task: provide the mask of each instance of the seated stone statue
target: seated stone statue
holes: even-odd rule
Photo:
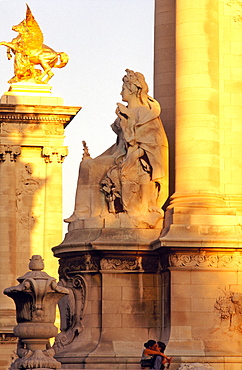
[[[116,112],[117,118],[111,127],[117,135],[116,143],[99,156],[93,159],[88,156],[84,156],[80,166],[76,195],[74,214],[65,222],[71,222],[76,220],[97,217],[105,217],[109,213],[115,214],[117,218],[125,215],[132,220],[134,227],[139,227],[143,226],[153,228],[163,216],[161,208],[167,197],[167,152],[168,146],[166,136],[160,118],[160,108],[159,103],[148,95],[148,87],[142,74],[126,69],[127,74],[123,78],[122,101],[126,102],[127,106],[118,102]]]

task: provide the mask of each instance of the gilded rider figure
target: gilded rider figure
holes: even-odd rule
[[[18,36],[10,42],[0,42],[0,45],[3,45],[7,47],[7,56],[10,60],[13,52],[14,56],[14,70],[15,76],[8,81],[10,83],[15,83],[25,81],[37,83],[47,83],[53,76],[52,68],[63,68],[67,63],[69,58],[67,54],[63,52],[56,52],[49,47],[43,44],[43,34],[30,9],[27,4],[26,19],[17,25],[12,27],[13,31],[18,32]],[[39,64],[42,68],[42,70],[34,67]]]

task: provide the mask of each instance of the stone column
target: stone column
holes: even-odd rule
[[[219,99],[218,86],[219,82],[218,23],[218,1],[203,1],[192,3],[188,0],[177,0],[176,5],[176,130],[176,191],[172,198],[172,205],[183,205],[206,206],[211,203],[216,206],[223,204],[222,198],[219,192]]]
[[[155,4],[154,55],[154,96],[159,102],[162,108],[161,115],[162,122],[168,138],[169,146],[169,195],[173,194],[175,191],[175,174],[174,170],[175,164],[175,105],[176,61],[176,48],[175,50],[176,40],[175,36],[176,30],[176,0],[156,0]]]
[[[175,107],[176,111],[175,166],[172,170],[175,175],[175,193],[171,196],[165,219],[165,226],[160,239],[163,246],[180,245],[191,246],[195,243],[199,246],[210,243],[220,245],[221,239],[226,238],[229,245],[235,240],[239,240],[238,220],[235,209],[230,209],[225,200],[225,194],[221,192],[221,165],[222,161],[220,146],[221,137],[219,96],[220,98],[219,81],[220,74],[219,61],[220,52],[219,45],[219,1],[209,1],[192,2],[188,0],[176,0],[176,30],[176,101]]]
[[[24,261],[28,260],[32,254],[43,254],[46,266],[53,276],[57,276],[58,264],[51,251],[51,247],[62,240],[62,163],[67,153],[67,148],[63,146],[64,134],[64,129],[75,116],[80,108],[76,107],[46,105],[35,105],[30,103],[26,105],[10,104],[0,104],[0,173],[1,177],[0,198],[0,258],[1,262],[0,281],[0,290],[3,291],[4,287],[13,285],[17,276],[23,275],[25,267]],[[1,294],[0,301],[0,332],[2,341],[5,345],[1,347],[4,355],[9,352],[9,361],[14,347],[10,345],[14,340],[12,329],[15,323],[13,302]]]

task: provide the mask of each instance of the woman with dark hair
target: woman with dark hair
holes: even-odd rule
[[[160,368],[161,370],[165,369],[165,364],[169,364],[166,367],[166,369],[168,369],[170,365],[172,358],[172,357],[168,359],[163,357],[162,360],[162,364]],[[163,353],[164,353],[166,348],[166,344],[160,341],[158,341],[156,347],[156,349]]]
[[[165,363],[166,362],[170,362],[170,358],[169,358],[162,352],[160,350],[157,345],[156,341],[152,340],[148,340],[144,345],[145,349],[143,351],[141,361],[141,368],[145,368],[148,367],[151,369],[161,369],[162,363],[164,358]]]

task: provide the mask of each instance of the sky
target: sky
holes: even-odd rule
[[[44,35],[44,43],[58,52],[66,52],[70,58],[67,66],[61,69],[52,69],[55,74],[50,81],[53,94],[62,97],[66,106],[81,106],[82,108],[66,129],[64,144],[68,146],[69,153],[63,164],[63,218],[69,217],[73,213],[79,165],[83,154],[82,141],[86,141],[91,157],[95,157],[104,151],[115,142],[115,136],[110,127],[115,118],[116,103],[121,101],[122,78],[126,68],[143,73],[149,86],[149,94],[153,96],[154,12],[154,0],[6,0],[0,0],[0,41],[11,41],[18,34],[12,30],[12,26],[18,24],[25,18],[27,2]],[[0,45],[0,96],[9,88],[8,80],[13,76],[13,59],[9,62],[6,56],[6,47]],[[65,234],[68,226],[63,222],[63,229]]]

